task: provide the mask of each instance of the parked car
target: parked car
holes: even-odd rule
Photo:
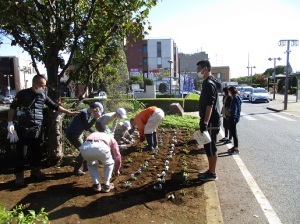
[[[13,103],[12,102],[15,96],[13,95],[7,95],[2,99],[2,103],[7,104]]]
[[[93,95],[94,98],[107,99],[107,95],[106,92],[102,91],[98,92],[94,92]]]
[[[249,86],[245,86],[247,87],[243,87],[243,89],[242,89],[240,94],[242,98],[243,99],[247,99],[248,101],[249,97],[249,96],[253,89],[253,87]]]
[[[249,95],[249,100],[251,103],[258,102],[266,102],[268,103],[270,99],[270,95],[268,91],[266,89],[262,88],[253,88],[252,92]]]

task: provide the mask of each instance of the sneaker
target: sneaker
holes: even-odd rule
[[[115,184],[111,183],[108,185],[103,185],[102,188],[102,192],[106,193],[110,192],[110,190],[114,189],[114,185]]]
[[[214,174],[213,174],[209,172],[206,172],[200,176],[199,179],[199,180],[204,181],[214,181],[218,179],[218,177],[216,173]]]
[[[228,150],[228,154],[232,155],[239,154],[239,152],[238,148],[234,147]]]
[[[218,141],[223,142],[224,142],[228,140],[227,138],[224,138]]]
[[[223,142],[226,144],[228,144],[232,142],[232,141],[228,139]]]
[[[101,192],[101,186],[98,182],[98,184],[93,184],[92,189],[97,192]]]
[[[208,170],[204,172],[199,172],[197,176],[199,177],[203,175],[204,174],[208,173],[210,171]]]
[[[76,170],[73,171],[73,172],[75,175],[82,176],[86,174],[85,172],[84,172],[80,169]]]

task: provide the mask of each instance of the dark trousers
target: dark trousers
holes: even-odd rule
[[[211,138],[211,142],[209,143],[204,145],[204,148],[207,156],[209,157],[215,155],[216,155],[217,149],[216,144],[217,136],[219,132],[219,127],[208,127],[208,131],[210,135]]]
[[[40,167],[41,165],[42,158],[43,154],[43,150],[42,145],[43,141],[42,136],[42,131],[40,134],[38,138],[31,139],[25,138],[22,135],[21,131],[17,129],[17,132],[19,139],[16,144],[16,154],[15,169],[15,173],[18,173],[23,171],[28,156],[30,153],[30,165],[33,167]]]
[[[229,128],[230,126],[230,130],[229,130],[233,138],[234,143],[234,147],[238,147],[238,142],[237,127],[237,123],[232,121],[228,122],[230,123]]]
[[[84,134],[78,135],[66,134],[66,136],[67,138],[74,147],[79,150],[79,148],[83,143],[85,138]],[[84,163],[84,168],[82,169],[86,170],[86,163],[83,159],[83,158],[79,152],[79,154],[75,160],[74,169],[76,170],[80,169],[80,168]]]
[[[224,118],[223,121],[223,125],[225,134],[225,138],[229,137],[227,138],[231,139],[232,137],[230,130],[230,124],[229,119]]]

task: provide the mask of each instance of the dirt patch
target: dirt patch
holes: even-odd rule
[[[43,206],[48,213],[51,223],[174,223],[206,223],[206,213],[204,189],[202,183],[197,180],[197,175],[199,171],[204,169],[206,165],[203,149],[198,149],[195,140],[190,141],[191,132],[184,130],[159,130],[158,136],[160,145],[158,151],[144,151],[142,143],[121,151],[122,157],[122,164],[121,175],[112,179],[115,189],[108,193],[95,193],[91,188],[92,183],[89,175],[79,177],[72,174],[72,158],[66,157],[60,167],[50,167],[43,170],[47,176],[46,180],[37,182],[31,179],[29,169],[25,173],[27,186],[20,189],[14,188],[14,176],[11,169],[0,175],[0,194],[1,202],[8,210],[19,204],[26,204],[26,208],[39,211]],[[100,170],[102,175],[102,166]]]

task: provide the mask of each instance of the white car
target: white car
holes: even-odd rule
[[[97,92],[93,94],[93,96],[94,98],[107,99],[107,95],[106,92],[102,91],[98,92]]]
[[[252,92],[249,95],[249,100],[251,103],[258,102],[266,102],[268,103],[270,99],[270,95],[268,91],[263,88],[253,88]]]
[[[242,99],[249,99],[249,96],[253,89],[253,87],[249,86],[245,86],[247,87],[243,87],[241,91],[241,95]]]
[[[15,96],[13,95],[6,95],[2,100],[2,101],[4,104],[8,104],[12,103],[13,100]]]

